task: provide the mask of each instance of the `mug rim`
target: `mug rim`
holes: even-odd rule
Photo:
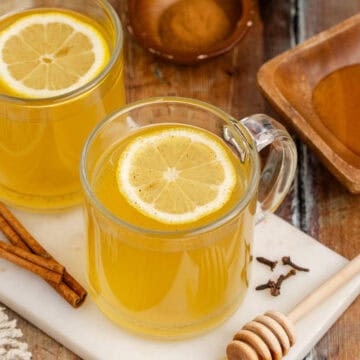
[[[104,9],[109,16],[112,24],[113,24],[115,32],[115,39],[114,50],[107,64],[98,75],[90,81],[78,88],[60,95],[47,97],[27,98],[19,96],[13,96],[0,93],[0,100],[5,100],[9,102],[18,103],[22,104],[26,102],[28,106],[35,105],[40,106],[49,101],[52,101],[56,103],[67,101],[90,90],[105,78],[114,66],[123,48],[124,40],[124,36],[121,22],[118,15],[112,5],[106,0],[92,0],[100,7]],[[4,14],[5,18],[6,17],[14,13],[13,10]],[[33,7],[35,8],[24,9],[20,10],[23,11],[40,8],[41,7]],[[46,106],[50,106],[47,103]],[[56,8],[56,6],[51,8]]]
[[[80,177],[82,188],[87,198],[104,216],[117,224],[133,231],[140,232],[147,235],[168,236],[176,236],[193,235],[214,229],[226,223],[232,219],[244,209],[252,199],[257,187],[260,176],[260,162],[255,142],[251,134],[242,123],[217,107],[209,103],[195,99],[183,97],[164,96],[162,97],[152,97],[136,101],[126,105],[116,110],[110,114],[92,130],[86,141],[81,154],[80,165]],[[153,104],[165,104],[167,103],[188,105],[208,111],[220,118],[229,125],[242,133],[246,133],[247,146],[249,151],[250,159],[252,162],[250,180],[245,192],[239,201],[226,213],[215,220],[203,225],[184,230],[168,231],[154,230],[132,224],[123,220],[106,208],[93,192],[89,179],[87,175],[86,166],[87,155],[93,141],[99,132],[108,124],[115,120],[120,116],[130,111]]]

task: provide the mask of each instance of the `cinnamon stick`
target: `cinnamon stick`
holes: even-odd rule
[[[23,241],[20,237],[13,229],[8,223],[4,217],[3,217],[0,212],[0,228],[6,237],[13,245],[18,246],[18,247],[28,251],[30,250]]]
[[[34,253],[42,256],[46,258],[51,257],[46,251],[32,236],[14,215],[10,211],[4,204],[0,202],[0,214],[7,222],[19,237],[21,238],[23,244],[22,248],[24,245],[28,248]],[[11,242],[13,240],[9,239]]]
[[[84,301],[87,295],[87,293],[83,288],[83,290],[80,295],[71,288],[64,282],[62,282],[59,284],[58,284],[50,282],[47,283],[55,289],[58,293],[61,296],[72,306],[77,309]]]
[[[63,277],[63,282],[78,295],[80,303],[81,304],[85,299],[87,295],[87,292],[79,282],[74,278],[65,270]]]
[[[0,217],[2,216],[11,226],[15,231],[15,237],[13,234],[11,238],[7,237],[14,245],[15,241],[17,246],[21,242],[23,248],[31,249],[32,252],[38,255],[40,255],[46,258],[52,258],[51,256],[37,241],[26,229],[14,215],[10,211],[4,204],[0,202]],[[70,289],[73,289],[75,293],[77,293],[81,299],[85,298],[87,294],[86,290],[65,270],[63,279]],[[20,236],[20,242],[19,240],[19,234]]]
[[[40,266],[33,263],[25,259],[5,250],[2,248],[0,248],[0,257],[1,257],[19,266],[40,276],[44,279],[53,283],[60,284],[62,280],[62,274],[52,271]]]
[[[13,245],[0,241],[0,249],[4,250],[28,261],[29,262],[42,267],[49,270],[57,273],[63,275],[65,270],[64,266],[63,266],[52,259],[46,259],[40,256],[34,254],[28,251]]]
[[[11,224],[10,231],[8,231],[8,235],[5,234],[10,242],[17,245],[21,244],[21,247],[25,249],[31,249],[32,252],[38,255],[40,255],[46,258],[53,259],[51,256],[37,241],[26,229],[14,215],[10,211],[4,204],[0,202],[0,227],[3,229],[1,225],[1,218],[3,218],[6,222]],[[63,281],[69,286],[67,287],[71,289],[78,295],[80,299],[84,300],[87,294],[87,291],[65,270]],[[62,287],[62,291],[70,292],[70,290]],[[73,298],[73,296],[69,296],[69,298]]]
[[[19,246],[23,249],[28,250],[35,254],[52,261],[57,262],[37,241],[26,229],[4,204],[0,202],[0,228],[9,241],[14,245]],[[80,283],[75,280],[65,269],[62,278],[62,282],[58,283],[50,280],[46,280],[50,286],[51,286],[71,305],[76,308],[80,306],[84,301],[87,295],[87,291],[82,287]]]

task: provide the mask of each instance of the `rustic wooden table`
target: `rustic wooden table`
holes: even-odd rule
[[[197,98],[209,102],[218,106],[239,119],[249,114],[260,112],[265,112],[278,117],[269,107],[259,93],[256,86],[256,73],[262,63],[288,48],[360,11],[360,0],[259,0],[257,14],[252,27],[242,42],[226,55],[198,66],[190,67],[175,66],[160,61],[149,54],[128,39],[125,47],[127,94],[128,101],[159,95],[176,95]],[[282,206],[278,211],[279,215],[303,230],[327,246],[349,259],[360,253],[360,197],[349,194],[321,164],[308,148],[298,141],[299,162],[297,175],[291,192]],[[355,360],[360,359],[360,299],[358,298],[310,353],[309,358],[318,360],[343,359]],[[10,317],[17,319],[35,360],[50,359],[74,360],[79,358],[36,328],[9,310]],[[124,0],[111,0],[117,10],[121,15]]]

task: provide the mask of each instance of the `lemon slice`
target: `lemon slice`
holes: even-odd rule
[[[153,132],[137,137],[126,147],[119,160],[117,172],[117,178],[119,189],[129,203],[144,215],[163,223],[174,224],[181,224],[193,222],[222,208],[229,199],[236,184],[236,176],[235,169],[227,152],[221,142],[216,137],[195,128],[178,127]]]
[[[109,49],[104,39],[99,31],[90,25],[67,13],[55,12],[47,12],[40,14],[30,14],[19,19],[0,33],[0,77],[13,94],[34,98],[40,98],[57,96],[77,89],[93,79],[104,67],[109,57]]]

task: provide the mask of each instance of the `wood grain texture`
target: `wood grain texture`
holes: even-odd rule
[[[310,152],[306,146],[302,145],[300,149],[300,177],[301,228],[315,238],[333,250],[350,259],[360,252],[360,196],[348,193],[320,163],[316,157]],[[360,359],[360,329],[359,325],[360,313],[360,299],[358,298],[319,343],[312,352],[313,360],[327,360]],[[301,41],[355,14],[360,11],[360,0],[339,1],[335,0],[320,1],[316,0],[298,0],[298,40]]]
[[[249,32],[242,42],[226,55],[194,67],[176,66],[161,61],[146,52],[127,37],[125,50],[126,58],[126,81],[128,102],[147,97],[163,95],[176,95],[197,98],[216,105],[238,118],[257,112],[265,112],[276,118],[277,116],[269,107],[257,91],[256,82],[256,73],[263,62],[285,50],[295,43],[295,32],[299,31],[303,38],[330,25],[359,10],[360,3],[356,0],[348,0],[340,2],[336,0],[287,0],[259,0],[259,12]],[[360,209],[359,200],[352,197],[321,167],[315,157],[308,153],[307,148],[299,145],[300,159],[298,175],[291,192],[277,213],[284,218],[308,232],[333,249],[350,258],[359,250],[359,224],[356,219]],[[336,359],[357,359],[355,351],[359,352],[360,334],[355,320],[360,318],[358,300],[346,313],[313,351],[315,360]],[[19,327],[23,330],[25,339],[34,355],[34,360],[51,359],[75,360],[79,358],[11,311],[10,316],[19,320]],[[120,15],[124,8],[124,0],[110,0]]]
[[[296,12],[296,4],[295,0],[288,1],[276,0],[272,1],[266,0],[259,0],[259,8],[263,26],[263,36],[264,62],[290,48],[295,42],[295,36],[293,23]],[[298,199],[298,171],[289,194],[276,212],[276,214],[280,216],[297,227],[300,227],[300,205]],[[265,102],[264,107],[262,111],[278,120],[280,116]]]

